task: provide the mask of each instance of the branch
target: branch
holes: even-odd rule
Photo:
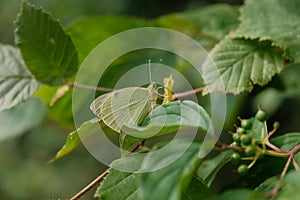
[[[177,93],[172,95],[172,101],[177,100],[179,98],[180,98],[184,97],[189,96],[200,93],[201,92],[204,90],[204,87],[202,87],[192,90],[186,91],[181,93]]]
[[[90,90],[104,92],[110,92],[114,90],[110,88],[100,87],[96,87],[85,85],[80,84],[72,82],[66,84],[70,87],[72,87],[81,89]]]
[[[109,172],[111,168],[110,166],[109,168],[105,170],[102,174],[95,179],[88,185],[79,192],[69,199],[72,200],[77,200],[85,194],[92,188],[96,185],[100,183],[105,177]]]

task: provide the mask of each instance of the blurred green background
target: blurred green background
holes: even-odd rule
[[[82,145],[69,155],[51,164],[46,164],[55,154],[60,147],[64,144],[67,134],[75,128],[71,126],[61,125],[47,117],[47,107],[36,99],[20,105],[12,112],[0,112],[0,119],[1,126],[0,131],[0,199],[65,199],[70,197],[76,193],[103,171],[106,167],[90,155]],[[111,14],[119,14],[129,16],[135,16],[143,18],[153,18],[170,13],[196,9],[210,4],[219,3],[241,4],[243,0],[134,0],[29,0],[33,3],[52,13],[53,17],[59,19],[65,27],[77,19],[87,16],[93,16]],[[13,23],[20,8],[20,0],[0,0],[0,42],[6,44],[14,44],[13,29]],[[287,106],[282,106],[280,113],[277,113],[277,120],[281,120],[280,118],[290,112]],[[36,128],[27,128],[24,124],[25,119],[36,119],[34,126]],[[2,139],[1,134],[10,130],[11,137]],[[83,197],[82,199],[92,199],[94,190]],[[247,115],[249,108],[244,110],[244,114]],[[266,105],[272,105],[274,104],[266,101]],[[283,122],[289,119],[282,117]],[[254,99],[248,98],[248,103]],[[271,97],[268,99],[274,99],[270,92]],[[32,105],[36,109],[30,109]],[[294,109],[294,115],[298,109]],[[294,124],[300,124],[295,120]],[[263,95],[262,99],[268,98]],[[289,121],[290,126],[293,122]],[[300,125],[288,127],[297,127]],[[297,100],[294,105],[299,101]]]

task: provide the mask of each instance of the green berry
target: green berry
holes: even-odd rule
[[[242,134],[246,134],[246,130],[244,128],[240,127],[238,128],[237,128],[236,132],[241,135]]]
[[[250,144],[251,144],[252,138],[250,135],[242,135],[240,139],[242,144],[246,146]]]
[[[243,175],[247,173],[249,169],[248,169],[247,165],[243,164],[239,166],[237,170],[238,173]]]
[[[248,145],[250,146],[246,146],[245,149],[245,155],[248,156],[254,156],[256,152],[256,146],[252,145]]]
[[[243,119],[241,122],[242,129],[243,128],[247,130],[251,129],[252,125],[252,123],[250,119]]]
[[[240,144],[237,142],[235,141],[231,143],[230,146],[239,147],[240,147]]]
[[[235,132],[232,136],[233,140],[234,141],[239,143],[240,141],[240,135],[236,133]]]
[[[257,120],[261,121],[262,122],[266,121],[268,117],[268,113],[261,109],[259,109],[255,116]]]
[[[279,129],[280,125],[279,122],[275,121],[277,122],[274,122],[273,127],[275,129]]]
[[[231,156],[231,160],[236,163],[240,162],[241,158],[240,154],[236,153],[233,153]]]

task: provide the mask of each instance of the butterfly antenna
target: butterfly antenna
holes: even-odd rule
[[[150,83],[152,83],[152,79],[151,68],[151,59],[148,60],[148,65],[149,75]]]

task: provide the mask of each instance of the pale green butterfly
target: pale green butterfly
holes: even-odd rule
[[[136,87],[130,87],[117,90],[105,94],[100,96],[94,100],[90,106],[90,108],[93,112],[96,115],[109,127],[119,133],[123,124],[132,125],[139,125],[144,118],[154,106],[156,104],[157,96],[156,85],[155,83],[151,83],[148,88]]]

